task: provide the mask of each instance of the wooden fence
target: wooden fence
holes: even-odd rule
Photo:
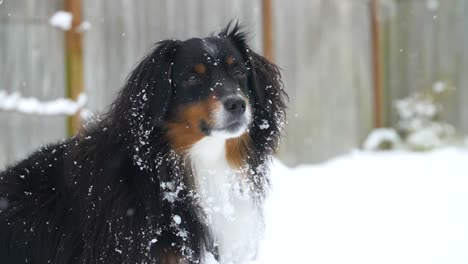
[[[468,133],[468,4],[468,0],[414,0],[410,1],[404,0],[381,0],[381,14],[383,41],[384,71],[387,101],[387,124],[395,121],[395,115],[391,104],[394,99],[403,97],[412,92],[431,88],[432,84],[439,81],[445,82],[455,87],[456,91],[445,99],[444,106],[444,117],[458,128],[461,132]]]
[[[359,146],[373,126],[373,75],[371,45],[370,0],[275,0],[273,6],[275,61],[282,67],[286,88],[291,97],[287,132],[279,154],[280,158],[289,164],[316,162],[344,153]],[[132,67],[157,40],[168,38],[183,39],[194,36],[203,36],[220,29],[232,18],[238,18],[246,24],[252,35],[251,44],[257,51],[262,49],[262,11],[261,0],[201,0],[197,1],[187,0],[83,0],[84,20],[91,22],[91,29],[84,34],[84,69],[85,87],[90,99],[88,106],[94,111],[103,111],[112,100]],[[391,102],[415,90],[427,88],[434,82],[440,80],[452,83],[457,89],[455,95],[448,99],[446,117],[463,132],[468,132],[468,120],[463,116],[467,113],[468,85],[468,33],[468,0],[439,1],[435,0],[380,0],[381,51],[383,62],[384,110],[385,124],[391,124],[395,120]],[[4,0],[0,7],[0,90],[15,91],[42,99],[51,99],[65,96],[64,45],[64,32],[49,25],[48,20],[56,11],[63,9],[63,0]],[[0,167],[22,157],[40,145],[66,136],[65,117],[42,117],[0,112]]]
[[[64,51],[64,33],[50,26],[47,20],[57,11],[63,8],[61,0],[36,1],[17,0],[19,1],[3,1],[0,7],[0,90],[15,91],[20,91],[23,95],[36,97],[43,100],[65,96]],[[40,117],[8,112],[0,113],[0,169],[5,163],[17,160],[35,149],[40,145],[63,138],[66,134],[66,117]]]

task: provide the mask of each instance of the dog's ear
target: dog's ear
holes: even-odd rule
[[[174,56],[180,42],[175,40],[165,40],[157,43],[156,47],[146,55],[129,76],[126,86],[123,90],[130,90],[131,97],[129,98],[132,102],[132,107],[143,110],[140,114],[149,115],[152,121],[152,125],[159,126],[164,122],[167,110],[171,101],[172,93],[172,88],[171,69]],[[136,101],[138,105],[134,105]]]
[[[280,69],[274,64],[264,57],[247,48],[246,52],[248,57],[247,61],[249,69],[249,73],[248,77],[249,87],[253,97],[254,111],[254,115],[253,124],[251,128],[251,134],[253,138],[264,138],[264,142],[256,143],[256,149],[263,153],[273,154],[277,150],[279,143],[279,139],[284,129],[286,116],[286,100],[289,98],[283,88]]]
[[[255,96],[255,102],[261,104],[262,107],[269,111],[274,109],[270,109],[273,105],[273,103],[280,103],[279,107],[284,108],[284,97],[288,97],[283,89],[283,84],[281,78],[281,73],[279,67],[264,57],[251,50],[246,51],[248,55],[249,75],[249,84]]]

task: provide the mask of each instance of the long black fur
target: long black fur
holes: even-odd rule
[[[217,255],[208,228],[197,214],[197,206],[193,200],[184,161],[175,154],[165,136],[165,125],[166,112],[170,107],[174,88],[171,83],[171,61],[181,41],[167,40],[159,43],[135,68],[108,112],[99,121],[85,129],[73,138],[57,144],[46,146],[0,174],[0,262],[9,264],[30,263],[38,264],[51,263],[84,264],[111,263],[163,263],[164,256],[171,254],[180,254],[190,263],[203,262],[202,254],[205,249]],[[248,48],[246,41],[246,36],[237,24],[230,24],[218,35],[231,41],[239,50],[248,64],[249,96],[253,102],[254,122],[249,131],[253,144],[247,161],[259,195],[259,200],[263,197],[268,181],[268,163],[277,146],[285,117],[285,94],[283,90],[278,67]],[[179,215],[183,221],[178,226],[174,225],[173,215]],[[259,128],[266,119],[270,126],[266,129]],[[188,235],[180,235],[181,229]]]

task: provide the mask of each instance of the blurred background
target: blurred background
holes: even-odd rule
[[[363,146],[371,149],[394,148],[401,144],[420,150],[447,143],[460,144],[468,130],[468,52],[468,0],[235,0],[176,0],[46,0],[0,0],[0,168],[23,157],[42,144],[64,138],[75,133],[79,115],[68,117],[82,109],[79,94],[86,94],[86,112],[102,113],[112,101],[131,69],[156,41],[169,38],[184,39],[197,36],[201,37],[220,30],[229,20],[238,18],[251,34],[250,44],[252,48],[268,57],[282,68],[285,87],[290,96],[287,130],[278,156],[288,165],[320,162]],[[67,113],[30,110],[32,106],[41,106],[41,102],[50,102],[59,98],[69,98],[79,102],[78,110]]]

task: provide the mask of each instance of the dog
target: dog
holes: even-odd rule
[[[219,34],[203,38],[160,41],[136,66],[107,112],[94,122],[83,127],[76,136],[62,142],[46,146],[0,174],[0,262],[8,264],[31,263],[35,264],[56,263],[80,264],[117,263],[155,263],[159,264],[204,263],[215,260],[220,263],[244,263],[255,258],[264,227],[262,212],[262,204],[269,189],[268,168],[283,130],[287,97],[278,67],[250,49],[247,43],[247,34],[239,24],[231,22]]]

